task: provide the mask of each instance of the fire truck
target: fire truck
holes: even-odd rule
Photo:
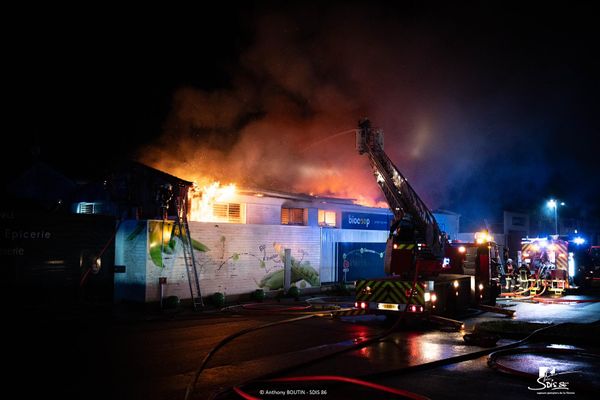
[[[565,290],[569,288],[569,276],[574,276],[575,266],[574,252],[569,251],[569,242],[556,236],[525,238],[521,241],[521,249],[518,253],[518,269],[516,274],[511,277],[507,278],[507,285],[503,287],[503,291],[511,291],[511,285],[522,292],[529,291],[529,295],[536,296],[546,293],[562,295]]]
[[[367,155],[377,183],[385,197],[394,217],[390,227],[384,258],[385,278],[356,281],[356,308],[371,313],[386,314],[403,312],[414,316],[427,314],[444,315],[454,315],[467,308],[481,304],[494,305],[499,290],[497,266],[499,261],[498,248],[489,234],[484,234],[472,243],[452,243],[441,230],[433,214],[383,150],[383,131],[372,127],[368,118],[359,122],[356,138],[357,153]]]

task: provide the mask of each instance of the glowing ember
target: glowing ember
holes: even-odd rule
[[[235,197],[236,192],[236,188],[235,184],[230,184],[222,187],[219,182],[214,182],[210,184],[203,186],[201,190],[196,184],[190,191],[191,207],[190,220],[194,221],[211,222],[227,222],[229,221],[227,212],[223,213],[222,210],[227,210],[228,203]]]

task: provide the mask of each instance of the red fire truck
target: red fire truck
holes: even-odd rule
[[[569,276],[573,276],[575,267],[574,253],[569,250],[569,242],[555,236],[522,239],[521,249],[518,253],[518,270],[516,276],[512,277],[516,287],[522,291],[529,291],[529,295],[540,295],[547,292],[551,294],[560,295],[569,287]],[[507,278],[507,285],[502,290],[510,290],[511,278]]]
[[[360,121],[356,137],[357,152],[368,156],[376,181],[383,193],[394,216],[386,246],[384,262],[386,278],[356,281],[356,308],[373,313],[395,313],[404,312],[414,315],[421,315],[429,313],[440,315],[453,315],[468,307],[483,304],[495,305],[496,296],[499,292],[497,265],[499,261],[497,246],[489,235],[481,237],[473,243],[451,243],[440,229],[432,213],[383,150],[383,131],[372,127],[368,119]]]

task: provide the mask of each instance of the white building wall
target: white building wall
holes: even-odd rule
[[[260,224],[277,225],[281,224],[281,205],[263,204],[256,204],[246,203],[246,224]]]
[[[191,237],[209,249],[204,252],[194,250],[200,277],[201,295],[206,296],[219,292],[229,295],[247,294],[260,287],[267,291],[279,289],[283,283],[283,250],[290,247],[295,274],[292,280],[300,287],[318,286],[320,282],[318,277],[320,260],[320,236],[318,227],[266,225],[222,224],[195,222],[189,222]],[[159,268],[149,256],[147,260],[146,283],[146,301],[158,301],[160,296],[159,277],[167,277],[164,296],[175,295],[181,298],[190,298],[188,279],[180,243],[173,254],[164,254],[164,267]]]
[[[339,282],[336,268],[337,242],[386,243],[388,230],[340,229],[342,212],[389,214],[386,209],[372,209],[354,205],[327,203],[312,204],[288,199],[251,196],[240,196],[233,201],[246,204],[246,224],[189,222],[192,238],[203,245],[206,251],[195,250],[202,295],[209,296],[216,292],[232,295],[247,294],[261,287],[266,290],[277,290],[283,285],[283,252],[285,248],[291,248],[294,267],[293,279],[299,287],[316,286],[324,282]],[[183,299],[190,297],[189,283],[180,242],[176,238],[174,246],[170,247],[168,239],[157,253],[156,243],[160,243],[157,227],[163,221],[132,221],[117,234],[117,248],[116,263],[126,265],[126,274],[115,274],[115,298],[141,297],[139,301],[158,301],[160,297],[159,278],[167,278],[163,296],[175,295]],[[281,206],[308,208],[309,226],[281,225]],[[322,228],[317,226],[317,209],[332,210],[337,213],[337,228]],[[173,221],[161,226],[160,232],[172,233]],[[135,239],[131,239],[131,233],[140,224],[145,225]],[[135,294],[127,295],[127,288],[135,288]]]

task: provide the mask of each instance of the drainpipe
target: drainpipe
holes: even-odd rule
[[[160,297],[160,309],[162,312],[164,303],[163,301],[164,295],[164,286],[165,286],[167,282],[167,278],[165,277],[159,277]]]

